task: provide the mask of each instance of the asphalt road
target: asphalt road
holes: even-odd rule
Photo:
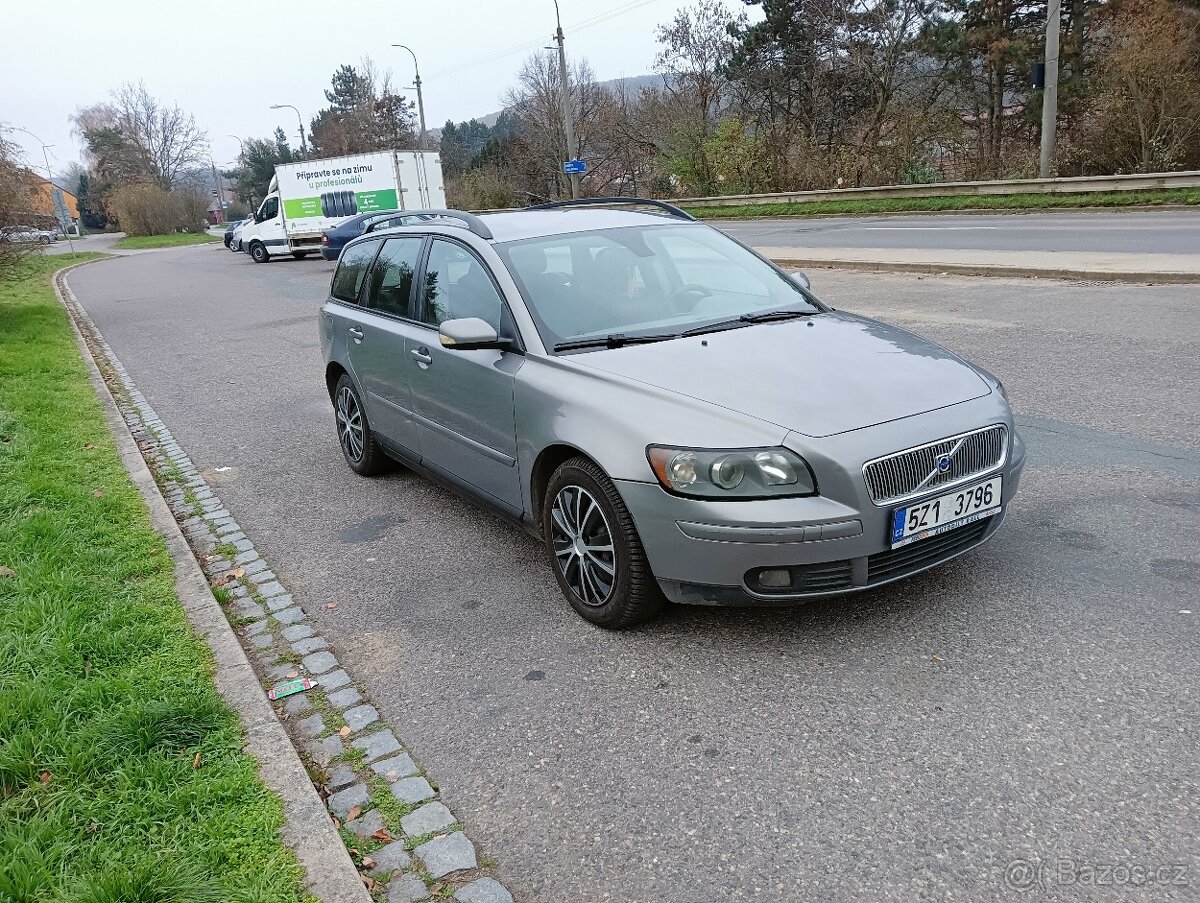
[[[632,633],[612,634],[588,626],[564,604],[536,542],[407,471],[364,481],[341,462],[324,387],[315,316],[332,266],[313,260],[254,263],[207,246],[101,262],[72,273],[69,282],[133,378],[278,573],[334,644],[522,901],[697,903],[732,900],[1013,900],[1017,885],[1039,874],[1050,900],[1195,900],[1200,898],[1200,779],[1197,775],[1200,583],[1200,308],[1194,286],[1086,287],[1059,282],[818,272],[815,287],[830,303],[911,327],[980,362],[1005,380],[1031,453],[1021,493],[994,542],[936,571],[868,593],[784,610],[678,609]],[[1140,888],[1112,865],[1158,868]],[[1018,861],[1045,863],[1041,873],[1023,871]]]
[[[731,220],[714,223],[753,247],[879,248],[950,249],[1001,251],[1042,251],[1200,254],[1200,209],[1151,211],[1075,211],[1058,213],[905,215],[890,217]]]

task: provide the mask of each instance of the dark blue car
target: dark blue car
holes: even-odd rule
[[[329,261],[336,261],[344,245],[351,240],[365,233],[369,227],[373,226],[377,229],[388,228],[404,225],[411,225],[426,221],[431,218],[427,215],[415,214],[407,214],[397,210],[390,211],[377,211],[352,217],[333,228],[324,231],[322,237],[321,257]]]

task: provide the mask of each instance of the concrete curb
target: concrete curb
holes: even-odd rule
[[[259,685],[258,678],[157,485],[105,381],[78,320],[82,311],[64,278],[69,271],[96,261],[88,261],[60,269],[54,276],[55,291],[67,311],[77,343],[115,439],[121,459],[147,505],[153,526],[164,538],[174,564],[176,592],[192,626],[211,648],[215,664],[214,680],[224,700],[238,713],[246,738],[246,748],[258,762],[260,779],[282,799],[285,815],[283,842],[295,852],[306,874],[305,888],[324,903],[370,903],[371,899],[300,758]]]
[[[1059,214],[1111,214],[1127,212],[1134,213],[1141,212],[1199,210],[1196,204],[1162,204],[1158,205],[1135,205],[1106,207],[1102,206],[1037,208],[1032,207],[987,209],[975,208],[936,210],[902,210],[886,212],[880,211],[845,213],[794,213],[762,214],[750,216],[726,215],[722,216],[706,215],[698,217],[701,221],[720,221],[753,222],[767,220],[815,220],[819,219],[872,218],[951,216],[977,216]],[[693,208],[693,210],[715,210],[721,208]]]
[[[831,269],[878,272],[888,272],[1016,278],[1036,278],[1087,281],[1160,284],[1200,284],[1200,273],[1127,272],[1036,268],[1010,266],[867,261],[770,257],[775,264],[785,269]]]

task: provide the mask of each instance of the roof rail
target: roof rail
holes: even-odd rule
[[[658,208],[672,216],[694,222],[696,218],[680,208],[664,201],[636,197],[620,196],[612,197],[597,197],[566,200],[534,205],[524,209],[531,210],[542,210],[581,206],[616,206],[620,205],[647,206]]]
[[[460,220],[471,232],[486,240],[493,240],[493,234],[486,224],[476,215],[465,211],[446,209],[421,209],[417,210],[397,210],[392,218],[421,215],[454,219]],[[382,219],[378,222],[373,223],[365,230],[364,234],[371,232],[374,228],[388,221],[388,219]]]

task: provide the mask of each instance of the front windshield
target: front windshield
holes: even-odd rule
[[[704,225],[653,225],[570,233],[496,245],[524,293],[547,347],[616,335],[625,336],[675,334],[769,311],[786,310],[813,312],[824,310],[796,283],[723,234]]]

